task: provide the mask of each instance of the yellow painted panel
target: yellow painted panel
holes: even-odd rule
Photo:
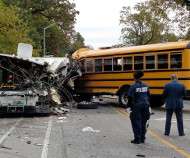
[[[189,69],[190,67],[190,61],[189,63],[190,55],[190,49],[185,49],[183,52],[183,56],[182,61],[184,70],[185,69]]]
[[[139,52],[145,52],[162,50],[177,49],[185,49],[187,45],[190,41],[182,41],[180,42],[172,42],[166,43],[152,44],[148,45],[134,46],[130,47],[116,48],[100,50],[89,50],[81,49],[72,54],[72,56],[74,59],[78,59],[92,57],[98,56],[96,57],[103,56],[107,56],[119,54],[123,55],[123,54]]]
[[[101,50],[90,50],[86,49],[77,51],[74,57],[79,59],[84,58],[91,58],[100,57],[102,58],[106,56],[113,57],[130,55],[127,53],[133,53],[131,56],[138,55],[134,53],[141,53],[143,55],[151,54],[155,54],[155,58],[157,59],[157,54],[164,53],[168,53],[168,62],[170,62],[170,57],[169,52],[182,52],[182,69],[170,69],[170,63],[168,70],[157,70],[159,69],[151,70],[144,70],[144,75],[142,78],[142,82],[145,82],[150,88],[151,94],[161,94],[163,90],[164,85],[169,82],[170,82],[170,78],[171,74],[177,74],[180,82],[185,84],[187,90],[190,90],[190,70],[189,72],[190,66],[190,61],[189,63],[190,55],[190,49],[185,49],[187,45],[190,41],[184,41],[180,42],[176,42],[148,45],[132,47]],[[90,73],[83,73],[82,77],[79,78],[77,86],[81,88],[81,90],[93,92],[111,92],[115,93],[118,90],[124,85],[130,85],[134,84],[133,77],[133,71],[124,72],[120,72]],[[145,62],[144,67],[145,69]],[[115,87],[115,89],[112,88]],[[157,69],[157,64],[156,67]]]

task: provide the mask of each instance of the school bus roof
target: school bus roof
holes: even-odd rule
[[[175,50],[181,49],[190,48],[190,40],[188,41],[172,42],[166,43],[152,44],[148,45],[144,45],[128,47],[118,48],[106,49],[100,50],[102,49],[96,50],[92,50],[88,48],[84,48],[80,49],[73,53],[72,57],[75,59],[78,59],[91,57],[104,56],[119,55],[131,53],[144,52],[151,52],[167,50]]]

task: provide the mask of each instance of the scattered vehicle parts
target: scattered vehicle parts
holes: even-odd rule
[[[102,131],[100,130],[95,130],[91,127],[86,127],[81,130],[84,132],[95,132],[96,133]]]
[[[80,109],[97,109],[98,108],[98,104],[97,103],[82,101],[84,102],[77,103],[77,108]]]
[[[0,113],[24,112],[35,113],[49,113],[53,112],[59,114],[67,113],[70,110],[65,108],[68,103],[72,103],[73,99],[74,81],[81,73],[78,65],[75,61],[68,57],[32,57],[32,46],[27,44],[19,44],[18,49],[17,56],[14,55],[0,54]]]
[[[145,155],[139,154],[135,155],[138,157],[145,157]]]

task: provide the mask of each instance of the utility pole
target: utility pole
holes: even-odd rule
[[[46,48],[46,44],[45,40],[46,36],[46,29],[47,29],[52,26],[56,24],[58,25],[62,25],[64,23],[62,22],[56,22],[48,26],[43,29],[43,38],[44,36],[43,43],[43,56],[45,57]]]

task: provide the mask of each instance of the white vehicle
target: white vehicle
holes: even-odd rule
[[[71,59],[67,57],[58,58],[52,57],[42,57],[36,58],[32,57],[32,46],[27,44],[20,43],[18,47],[17,56],[14,55],[0,54],[0,113],[16,112],[43,113],[51,113],[51,107],[60,107],[64,106],[67,102],[71,102],[73,99],[71,92],[74,85],[72,81],[72,73],[77,71],[77,67],[73,66]]]

